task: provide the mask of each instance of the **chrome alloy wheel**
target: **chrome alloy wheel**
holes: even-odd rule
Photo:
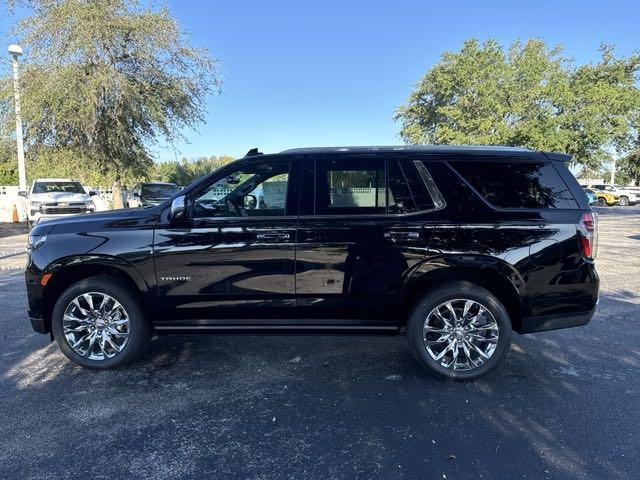
[[[65,310],[63,318],[63,332],[68,343],[77,354],[92,360],[101,360],[112,358],[122,351],[128,342],[130,329],[129,317],[123,306],[111,296],[98,292],[89,292],[78,296],[69,303]]]
[[[499,327],[492,313],[483,305],[473,300],[467,299],[452,299],[440,304],[429,313],[423,324],[423,340],[426,349],[431,358],[445,368],[457,371],[468,371],[480,367],[492,356],[496,349],[499,337]]]

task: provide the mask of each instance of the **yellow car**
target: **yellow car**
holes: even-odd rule
[[[619,202],[619,195],[613,193],[608,191],[604,191],[590,186],[589,189],[593,191],[597,198],[597,205],[602,206],[613,206]]]

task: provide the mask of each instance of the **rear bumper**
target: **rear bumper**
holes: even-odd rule
[[[591,311],[574,314],[567,314],[527,317],[522,317],[520,327],[517,331],[522,334],[531,333],[568,328],[587,325],[596,311],[597,305]]]

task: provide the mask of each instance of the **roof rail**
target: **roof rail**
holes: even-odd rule
[[[264,154],[257,149],[259,148],[252,148],[247,152],[245,156],[247,156],[245,157],[257,155],[261,155]]]

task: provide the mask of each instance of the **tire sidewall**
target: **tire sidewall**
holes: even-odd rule
[[[502,304],[495,296],[485,289],[476,285],[466,282],[457,282],[447,287],[440,288],[425,295],[415,306],[408,320],[407,330],[408,340],[415,357],[421,365],[436,376],[457,380],[471,380],[487,374],[499,365],[506,355],[510,347],[512,331],[511,323],[508,313]],[[499,340],[493,355],[481,367],[468,371],[455,371],[445,368],[431,358],[423,342],[423,329],[424,321],[429,313],[438,305],[449,300],[462,298],[473,300],[481,304],[491,312],[497,322],[499,330]]]
[[[629,200],[628,198],[623,196],[623,197],[620,198],[619,203],[622,206],[629,206]]]
[[[112,368],[123,365],[131,361],[139,354],[149,337],[150,330],[143,313],[136,298],[114,279],[105,276],[88,278],[73,285],[63,292],[55,304],[52,314],[52,333],[61,350],[71,361],[88,368],[103,369]],[[125,309],[129,317],[129,338],[123,351],[112,358],[103,360],[92,360],[78,354],[69,344],[63,332],[62,320],[66,308],[73,299],[80,295],[91,291],[108,294],[119,302]]]

